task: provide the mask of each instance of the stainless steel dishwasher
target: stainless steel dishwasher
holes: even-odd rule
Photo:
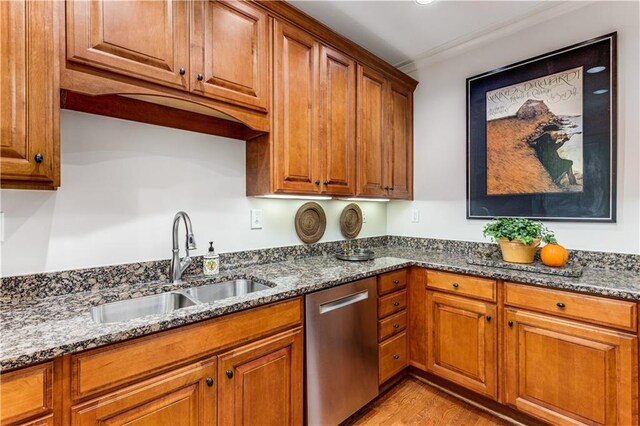
[[[377,307],[375,278],[369,278],[306,295],[306,362],[307,420],[309,425],[336,425],[343,421],[378,395]]]

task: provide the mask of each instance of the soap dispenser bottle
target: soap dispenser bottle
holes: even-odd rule
[[[219,273],[219,255],[215,253],[214,247],[213,246],[213,242],[209,242],[210,245],[207,253],[203,257],[203,272],[205,276],[210,276],[215,275]]]

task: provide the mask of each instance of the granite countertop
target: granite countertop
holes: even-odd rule
[[[169,314],[149,316],[119,323],[97,324],[91,318],[88,308],[102,303],[201,285],[212,282],[211,277],[190,277],[180,285],[161,282],[125,285],[33,300],[26,300],[22,303],[0,306],[0,372],[47,360],[59,356],[113,343],[170,328],[285,299],[412,265],[489,277],[587,293],[640,301],[640,275],[636,272],[597,270],[584,267],[582,276],[577,278],[546,275],[536,273],[467,264],[468,256],[463,255],[398,247],[375,248],[377,258],[367,262],[346,262],[322,256],[244,267],[225,272],[213,279],[217,282],[235,278],[252,278],[271,287],[268,289],[246,295],[180,309]]]

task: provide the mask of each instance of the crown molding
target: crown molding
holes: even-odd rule
[[[566,1],[550,6],[546,1],[539,7],[526,14],[484,28],[452,40],[420,54],[410,60],[395,64],[396,68],[407,74],[415,73],[420,66],[439,61],[466,52],[479,46],[515,33],[541,23],[548,20],[574,11],[597,2],[596,0],[587,0],[583,1]]]

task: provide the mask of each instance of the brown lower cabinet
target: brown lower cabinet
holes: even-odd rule
[[[440,376],[493,399],[497,399],[497,309],[495,304],[450,295],[427,291],[428,367],[429,371]]]
[[[231,351],[219,356],[218,382],[219,386],[218,425],[301,425],[303,421],[303,330],[299,328]]]
[[[191,426],[215,424],[216,414],[216,357],[164,374],[73,407],[71,411],[72,425],[87,426],[100,424],[117,425],[180,425]]]
[[[547,315],[512,309],[507,309],[505,314],[506,388],[507,402],[519,410],[554,424],[570,425],[579,424],[613,424],[626,425],[637,424],[638,342],[635,336],[603,328],[560,319]]]
[[[0,377],[0,425],[25,424],[21,422],[37,416],[38,420],[26,424],[52,424],[52,415],[54,411],[53,392],[53,373],[54,367],[51,361],[46,363],[25,368],[7,373],[3,373]]]
[[[383,274],[378,277],[379,383],[385,387],[410,364],[428,377],[444,379],[497,402],[480,401],[505,410],[507,406],[546,422],[561,425],[638,425],[638,303],[594,296],[582,297],[575,293],[448,273],[413,268]],[[0,425],[206,425],[303,425],[303,356],[302,299],[296,298],[139,338],[78,353],[0,375]]]
[[[293,425],[302,424],[303,328],[297,328],[237,348],[186,367],[175,370],[74,406],[70,409],[72,425],[85,426],[100,424],[117,425],[173,425],[195,426],[200,425]]]

